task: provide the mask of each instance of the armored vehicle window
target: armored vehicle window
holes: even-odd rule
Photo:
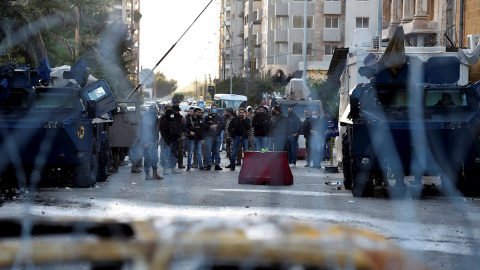
[[[460,89],[446,90],[430,90],[425,92],[425,102],[426,106],[441,106],[441,105],[445,106],[449,105],[450,106],[466,106],[467,102],[465,92]]]
[[[117,112],[135,112],[136,110],[136,103],[134,102],[122,102],[117,104]]]
[[[88,93],[88,96],[90,100],[95,100],[95,101],[99,100],[105,96],[106,96],[106,92],[102,86],[99,86]]]
[[[378,91],[378,95],[380,103],[379,105],[388,106],[409,106],[407,92],[404,90],[386,90],[384,91]]]
[[[59,107],[66,108],[66,109],[73,108],[73,99],[71,93],[61,93],[37,92],[36,96],[35,97],[35,108],[39,109],[46,108],[55,108]]]
[[[0,103],[0,108],[7,107],[14,107],[23,109],[27,109],[28,105],[28,93],[26,90],[22,89],[12,89],[11,93],[9,95],[5,101],[4,105]]]

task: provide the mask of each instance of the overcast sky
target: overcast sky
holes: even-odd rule
[[[154,71],[163,73],[167,78],[176,80],[180,90],[197,79],[203,83],[205,79],[205,74],[211,74],[212,82],[214,78],[218,76],[218,60],[216,55],[218,51],[220,0],[213,1],[168,55]],[[142,0],[140,7],[142,17],[140,23],[140,64],[142,68],[152,69],[156,64],[170,48],[182,35],[211,0]]]

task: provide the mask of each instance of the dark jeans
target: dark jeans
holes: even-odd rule
[[[317,167],[321,166],[321,160],[323,159],[324,155],[324,148],[325,144],[324,139],[322,136],[317,135],[315,136],[310,136],[309,141],[310,146],[312,155],[311,160],[313,163],[313,167]]]
[[[288,136],[287,151],[287,157],[289,164],[296,164],[297,157],[298,151],[298,137],[290,136]]]
[[[144,144],[144,167],[145,173],[149,173],[150,172],[150,168],[151,166],[153,170],[157,170],[158,166],[159,159],[158,158],[158,145],[156,142],[152,142],[145,146]]]
[[[203,166],[202,158],[201,155],[202,149],[202,145],[201,140],[189,140],[189,147],[187,164],[187,168],[189,168],[191,167],[192,157],[193,154],[196,153],[196,158],[198,162],[199,168],[202,168]]]
[[[244,139],[240,136],[238,136],[233,139],[233,153],[237,153],[237,149],[240,143],[242,143],[244,150],[247,150],[248,148],[248,138],[246,139]],[[235,167],[235,161],[236,155],[232,154],[231,158],[230,159],[230,166]]]
[[[268,136],[255,136],[254,139],[254,151],[260,151],[263,149],[269,149],[270,141],[270,137]]]
[[[207,166],[211,166],[212,160],[212,151],[213,153],[214,163],[215,165],[219,165],[220,161],[220,154],[219,152],[221,144],[222,141],[220,136],[215,137],[211,136],[207,136],[205,141],[206,145],[206,158]]]

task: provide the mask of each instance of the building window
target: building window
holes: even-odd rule
[[[303,43],[301,42],[293,42],[293,53],[291,54],[298,55],[302,55],[303,53]],[[311,53],[312,43],[307,43],[307,54]]]
[[[339,46],[337,45],[325,45],[325,55],[333,55],[334,50]]]
[[[304,16],[293,16],[293,28],[304,28],[304,24],[303,26],[304,20]],[[313,26],[313,16],[307,16],[307,28],[312,28]]]
[[[357,17],[356,20],[356,28],[369,28],[369,18],[367,17]]]
[[[114,5],[118,5],[122,6],[123,4],[123,0],[114,0],[113,3]]]
[[[122,18],[123,13],[123,9],[114,9],[113,12],[113,18],[117,20],[121,20]]]
[[[325,18],[325,28],[339,28],[339,19],[337,18]]]

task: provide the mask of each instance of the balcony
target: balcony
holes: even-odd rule
[[[275,30],[274,37],[275,42],[288,42],[288,30],[284,29],[280,30]]]
[[[257,12],[256,21],[260,22],[260,24],[263,19],[263,9],[258,9]]]
[[[289,7],[290,15],[304,15],[304,2],[292,1],[291,1],[288,3]],[[307,15],[315,15],[315,7],[314,2],[307,2]]]
[[[275,8],[275,16],[288,16],[288,3],[276,3]]]
[[[252,27],[252,35],[256,35],[260,33],[261,33],[261,25],[259,24],[253,24]]]
[[[341,1],[325,1],[324,4],[324,14],[335,15],[341,15],[342,8],[341,3]]]
[[[341,30],[337,28],[325,28],[323,31],[323,41],[328,41],[337,42],[341,41]]]
[[[256,36],[256,40],[255,42],[256,46],[261,46],[263,41],[263,38],[262,33],[258,33]]]

